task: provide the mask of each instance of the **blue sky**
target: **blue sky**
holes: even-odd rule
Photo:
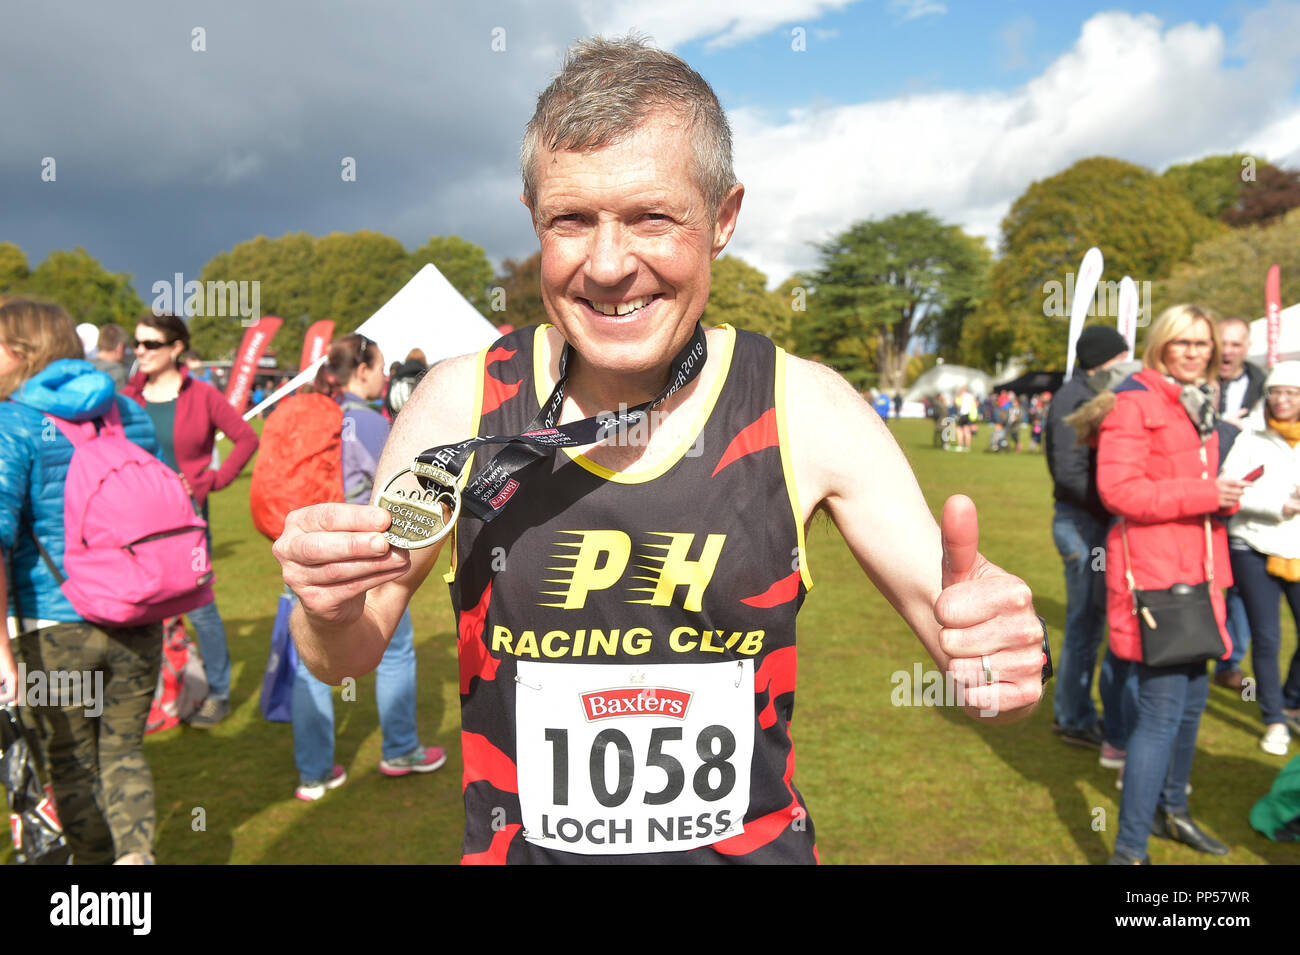
[[[0,45],[0,237],[19,244],[34,268],[51,249],[84,246],[110,269],[132,273],[145,301],[152,283],[180,272],[193,277],[212,256],[258,234],[378,230],[415,249],[433,235],[457,234],[482,246],[494,261],[531,254],[537,242],[518,199],[517,143],[534,101],[574,36],[640,30],[686,58],[717,87],[735,129],[736,170],[748,190],[731,252],[762,268],[773,285],[815,261],[812,245],[862,219],[922,208],[996,244],[1000,220],[1023,189],[1089,155],[1110,155],[1160,170],[1172,163],[1239,149],[1300,168],[1300,2],[1098,4],[901,0],[575,0],[433,3],[399,0],[362,6],[342,0],[301,3],[134,0],[111,6],[49,0],[9,10]],[[357,181],[340,181],[341,158],[357,159]],[[58,161],[56,183],[39,178],[44,157]],[[194,28],[205,30],[205,50],[193,50]],[[802,29],[806,50],[791,49],[795,28]]]
[[[1054,2],[959,2],[927,5],[944,9],[906,19],[904,7],[860,2],[807,21],[794,20],[748,41],[719,47],[710,36],[680,44],[675,51],[706,73],[730,106],[751,105],[778,111],[822,99],[840,104],[934,90],[1010,90],[1028,81],[1074,44],[1085,21],[1103,10],[1155,15],[1167,24],[1187,23],[1216,24],[1230,37],[1236,33],[1243,13],[1267,7],[1266,3],[1228,4],[1191,0],[1177,3],[1115,4],[1061,0]],[[804,25],[807,48],[803,56],[791,55],[792,29]]]

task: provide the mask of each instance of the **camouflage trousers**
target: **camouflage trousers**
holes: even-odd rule
[[[144,730],[160,671],[162,652],[162,624],[105,630],[84,622],[58,624],[22,634],[17,640],[20,658],[27,671],[25,694],[41,725],[47,763],[59,818],[76,864],[104,864],[133,851],[151,855],[155,824],[154,783],[143,753]],[[67,691],[69,674],[90,675],[91,688],[75,694]],[[63,693],[52,691],[59,677],[64,676]],[[41,679],[46,681],[43,694],[36,691]]]

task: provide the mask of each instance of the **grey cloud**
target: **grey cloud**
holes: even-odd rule
[[[178,270],[193,275],[212,255],[258,234],[379,229],[414,249],[432,234],[457,233],[484,246],[494,258],[528,253],[536,242],[518,202],[517,143],[534,101],[571,39],[586,32],[578,14],[562,5],[509,2],[481,8],[459,3],[359,5],[329,0],[292,6],[146,2],[106,5],[51,3],[11,7],[0,42],[0,176],[1,239],[20,243],[34,266],[50,249],[83,245],[112,270],[134,272],[138,288]],[[344,156],[356,158],[357,182],[343,183],[340,164]],[[41,182],[41,159],[56,158],[57,181]],[[205,52],[191,50],[191,30],[204,29]],[[505,52],[492,51],[493,29],[504,28]]]

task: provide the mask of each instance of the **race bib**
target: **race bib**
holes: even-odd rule
[[[519,794],[526,840],[547,848],[592,855],[683,851],[740,835],[749,802],[754,725],[753,661],[746,660],[705,664],[618,665],[518,663],[517,740]]]

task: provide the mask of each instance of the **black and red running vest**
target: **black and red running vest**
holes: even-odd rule
[[[516,497],[490,525],[466,515],[458,523],[451,591],[458,627],[466,829],[463,862],[814,862],[814,829],[792,780],[795,761],[789,730],[796,678],[795,618],[809,585],[784,422],[784,354],[765,338],[723,326],[724,336],[711,335],[709,360],[721,362],[690,443],[652,472],[630,475],[612,472],[566,450],[528,465]],[[522,329],[499,340],[481,359],[477,435],[524,432],[548,395],[543,328]],[[485,448],[476,454],[474,473],[491,454]],[[633,428],[621,440],[638,440]]]

